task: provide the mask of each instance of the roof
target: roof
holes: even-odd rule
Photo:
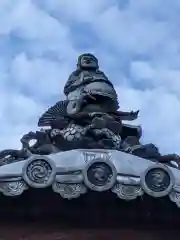
[[[59,197],[66,199],[70,199],[79,198],[91,191],[102,193],[106,191],[109,191],[115,194],[120,199],[127,201],[133,200],[144,197],[144,195],[148,195],[152,198],[158,198],[167,197],[175,204],[179,207],[180,203],[179,197],[180,195],[180,170],[161,163],[144,159],[124,152],[113,150],[93,149],[95,150],[82,149],[74,150],[56,153],[48,155],[36,155],[32,154],[28,159],[10,163],[0,166],[0,191],[6,196],[17,196],[30,189],[42,189],[50,187],[54,192],[59,194]]]

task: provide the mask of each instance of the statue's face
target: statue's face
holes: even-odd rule
[[[98,67],[98,63],[96,59],[97,58],[92,57],[94,56],[89,55],[86,55],[82,56],[82,57],[80,61],[80,64],[81,68],[90,69],[97,69]]]

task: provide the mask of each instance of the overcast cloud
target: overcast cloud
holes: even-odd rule
[[[180,154],[180,111],[180,32],[179,28],[180,22],[180,0],[174,0],[82,0],[0,0],[0,121],[1,125],[0,134],[0,149],[7,148],[16,148],[21,146],[19,140],[23,134],[36,129],[38,117],[51,105],[63,97],[62,88],[69,75],[75,68],[78,55],[84,52],[94,53],[99,59],[100,67],[109,77],[118,90],[120,105],[123,110],[135,110],[140,109],[139,119],[132,124],[141,124],[144,132],[142,139],[144,143],[154,142],[164,154],[175,152]]]

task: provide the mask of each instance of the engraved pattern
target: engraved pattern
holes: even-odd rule
[[[88,131],[91,130],[91,132],[95,135],[99,137],[99,139],[104,138],[104,136],[106,140],[111,140],[112,142],[113,148],[118,149],[120,148],[121,142],[121,138],[120,136],[115,134],[110,130],[106,128],[98,129],[92,124],[93,125],[87,125],[86,127],[82,126],[72,123],[72,124],[70,123],[67,127],[61,130],[59,129],[53,129],[50,134],[52,138],[55,138],[56,136],[60,136],[64,138],[66,141],[70,141],[69,142],[82,140],[85,136],[88,136]]]
[[[98,163],[93,163],[89,168],[87,172],[87,175],[89,182],[95,186],[105,186],[110,183],[113,175],[113,171],[110,166],[103,162],[96,162]]]
[[[150,170],[147,174],[145,178],[147,186],[148,186],[150,190],[157,192],[165,191],[168,187],[170,184],[170,177],[167,172],[166,172],[162,169],[157,169],[159,168],[151,170]]]
[[[60,101],[58,102],[53,106],[48,109],[40,118],[38,122],[38,126],[41,127],[47,126],[51,126],[52,121],[59,118],[60,117],[65,115],[66,114],[66,110],[68,102],[67,100],[63,100],[65,101]]]
[[[169,195],[170,200],[173,202],[175,202],[178,207],[180,207],[180,193],[176,192],[177,191],[172,191]]]
[[[26,168],[26,174],[28,182],[28,184],[33,185],[33,187],[37,187],[38,185],[42,187],[44,186],[45,187],[51,184],[52,180],[51,182],[53,171],[52,167],[46,160],[42,159],[38,159],[29,163]]]
[[[80,140],[83,138],[81,137],[84,137],[87,131],[87,128],[85,128],[79,125],[73,124],[68,124],[70,125],[66,128],[62,130],[61,129],[61,133],[65,140],[66,139],[67,141],[71,141]]]
[[[99,158],[95,158],[95,159],[90,161],[85,167],[83,171],[85,185],[89,188],[94,191],[100,191],[98,192],[106,191],[112,188],[112,187],[115,183],[117,179],[117,173],[116,169],[114,165],[110,160],[109,162],[109,155],[104,154],[102,153]]]
[[[52,138],[53,138],[59,135],[63,137],[65,140],[70,141],[74,141],[81,140],[85,135],[88,129],[78,125],[74,124],[69,124],[68,127],[64,128],[63,130],[57,129],[53,129],[50,134]]]
[[[145,171],[141,176],[141,186],[144,191],[149,195],[153,197],[163,197],[167,195],[171,192],[175,182],[173,173],[172,173],[171,169],[166,166],[162,164],[155,164],[153,165],[148,167]]]
[[[28,187],[26,183],[23,180],[21,181],[12,182],[0,183],[0,191],[6,196],[16,196],[21,195],[24,191],[28,189]]]
[[[96,159],[101,159],[105,161],[106,161],[110,160],[111,156],[111,153],[109,152],[103,152],[99,151],[101,152],[84,151],[83,154],[84,159],[85,163],[88,163]]]
[[[138,196],[142,196],[144,193],[142,189],[140,188],[142,187],[137,186],[133,186],[120,184],[116,184],[112,189],[112,192],[116,193],[119,198],[126,200],[132,200],[137,198]]]
[[[54,191],[55,192],[59,193],[63,198],[68,199],[78,198],[81,194],[83,194],[87,192],[87,188],[82,184],[63,184],[56,182],[55,182],[52,187]]]

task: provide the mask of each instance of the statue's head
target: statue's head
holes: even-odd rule
[[[89,53],[84,53],[86,54],[83,54],[78,57],[77,68],[80,69],[86,69],[97,70],[99,68],[98,63],[98,59],[93,55]]]

